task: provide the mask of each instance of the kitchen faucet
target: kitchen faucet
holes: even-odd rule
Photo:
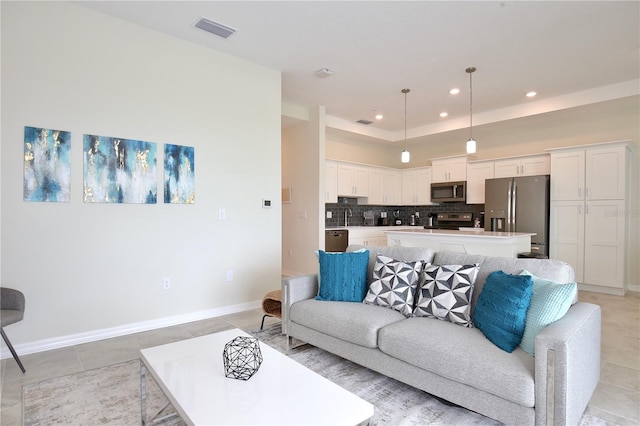
[[[348,217],[352,217],[352,213],[351,209],[347,208],[345,210],[345,227],[348,227]]]

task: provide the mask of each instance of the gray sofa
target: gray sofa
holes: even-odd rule
[[[575,301],[565,316],[542,330],[535,338],[535,358],[518,347],[511,354],[499,349],[476,328],[467,328],[445,321],[422,317],[407,317],[392,309],[360,303],[314,300],[318,290],[317,274],[283,278],[283,331],[287,336],[287,345],[295,338],[318,347],[446,400],[507,424],[537,424],[573,425],[578,423],[599,381],[600,363],[601,311],[598,305]],[[475,284],[471,306],[472,313],[487,276],[493,271],[502,270],[516,275],[525,269],[537,276],[561,283],[574,282],[574,272],[568,264],[553,260],[500,258],[449,252],[434,253],[431,249],[408,247],[366,247],[370,250],[369,271],[369,284],[377,253],[399,260],[425,260],[437,265],[481,263]],[[362,247],[350,246],[347,250],[352,251]]]

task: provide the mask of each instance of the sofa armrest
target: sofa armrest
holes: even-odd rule
[[[543,329],[535,338],[535,397],[536,424],[578,424],[590,400],[599,380],[600,370],[601,330],[601,311],[599,305],[579,302],[572,306],[564,317]]]
[[[291,305],[295,302],[316,297],[318,290],[318,274],[309,274],[307,275],[303,275],[284,278],[282,281],[282,306],[281,310],[282,318],[282,331],[284,334],[288,334],[289,326],[289,313]]]

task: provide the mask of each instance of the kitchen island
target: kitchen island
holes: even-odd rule
[[[421,247],[431,248],[436,251],[448,251],[482,255],[515,258],[519,253],[531,251],[531,237],[536,233],[500,232],[495,232],[480,230],[465,230],[419,229],[403,229],[401,230],[390,230],[386,232],[388,246]]]

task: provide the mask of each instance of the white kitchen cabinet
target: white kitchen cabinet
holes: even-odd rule
[[[494,178],[494,161],[476,161],[468,163],[467,168],[467,181],[466,192],[467,196],[466,200],[467,204],[485,204],[485,180],[488,179]]]
[[[572,151],[551,152],[551,166],[554,173],[551,180],[551,200],[573,200],[590,199],[594,200],[611,199],[626,199],[627,166],[626,165],[628,155],[626,146],[613,146],[615,147],[583,148]]]
[[[369,173],[369,184],[368,199],[367,204],[374,205],[382,205],[384,198],[384,190],[383,186],[384,178],[384,173],[383,169],[377,168],[370,168]]]
[[[372,227],[371,228],[349,229],[349,244],[352,245],[375,246],[387,246],[386,235],[382,233],[379,229]]]
[[[424,167],[422,168],[408,169],[402,171],[402,188],[401,205],[431,205],[431,167]]]
[[[534,155],[495,160],[495,178],[510,177],[545,175],[550,174],[550,156],[546,154]]]
[[[550,195],[550,200],[584,200],[585,170],[585,150],[576,150],[578,151],[557,152],[551,153],[551,172]]]
[[[627,169],[628,149],[624,146],[608,148],[594,149],[586,150],[585,162],[586,166],[585,179],[585,195],[586,199],[596,200],[615,199],[626,199],[627,181],[626,173]]]
[[[625,293],[628,278],[626,265],[629,261],[628,237],[629,221],[627,192],[629,171],[629,149],[626,141],[613,143],[548,150],[551,154],[550,258],[564,261],[572,265],[578,282],[595,291],[601,291],[621,295]]]
[[[399,171],[381,168],[376,168],[374,167],[369,169],[369,192],[367,204],[374,205],[397,205],[400,203],[401,181],[400,177],[401,175]]]
[[[401,178],[401,172],[392,170],[385,170],[384,177],[383,185],[384,189],[384,197],[383,201],[385,205],[396,205],[400,204],[401,198],[401,187],[402,183]],[[385,246],[386,244],[386,238],[385,240]]]
[[[441,182],[460,181],[465,181],[467,178],[467,168],[468,156],[459,156],[436,159],[431,159],[432,167],[432,182],[437,183]]]
[[[355,164],[343,163],[338,163],[337,168],[338,183],[337,186],[339,196],[352,197],[367,197],[369,189],[369,167],[361,166]]]
[[[337,163],[333,161],[325,161],[325,203],[337,203]]]

